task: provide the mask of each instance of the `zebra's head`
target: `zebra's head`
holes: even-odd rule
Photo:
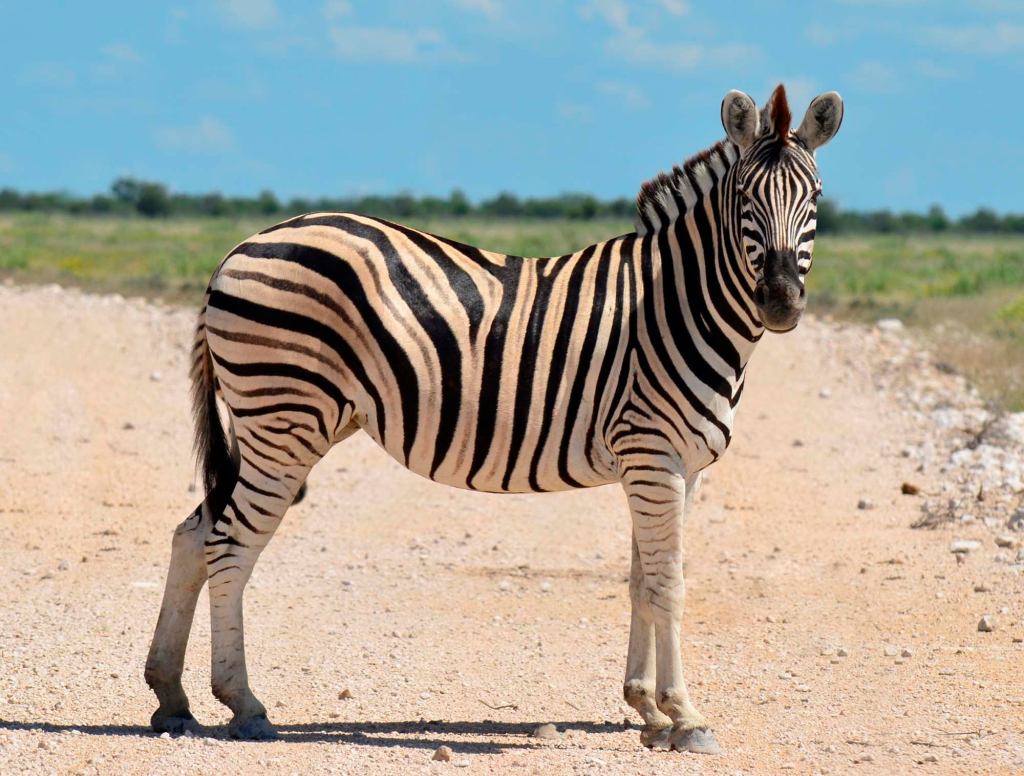
[[[722,102],[722,121],[729,139],[739,148],[740,156],[732,176],[732,210],[741,227],[740,247],[747,259],[754,282],[753,300],[763,325],[771,331],[788,331],[796,326],[806,305],[804,277],[810,270],[816,225],[816,202],[822,191],[814,153],[837,133],[843,118],[843,101],[837,92],[824,93],[812,101],[799,128],[791,130],[791,115],[783,85],[779,84],[760,113],[752,98],[740,91],[731,91]]]

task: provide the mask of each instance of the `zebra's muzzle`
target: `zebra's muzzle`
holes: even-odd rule
[[[795,251],[770,251],[766,257],[764,274],[755,287],[754,298],[763,327],[774,332],[784,332],[792,330],[798,323],[806,306],[806,291],[799,275]]]

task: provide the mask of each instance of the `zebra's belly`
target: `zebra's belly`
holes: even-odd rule
[[[364,426],[364,430],[395,460],[409,470],[435,482],[452,487],[490,493],[518,493],[551,492],[600,486],[619,481],[609,454],[593,450],[589,456],[583,453],[580,445],[570,443],[564,451],[557,447],[521,447],[515,457],[508,451],[492,451],[486,456],[474,455],[472,440],[457,438],[448,456],[437,466],[430,454],[420,454],[414,449],[408,457],[399,444],[385,444],[371,426]]]

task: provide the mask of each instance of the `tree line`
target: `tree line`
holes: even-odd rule
[[[124,177],[116,179],[108,192],[83,197],[61,192],[23,193],[11,188],[0,188],[0,212],[56,212],[88,216],[129,215],[152,218],[181,217],[285,217],[311,211],[344,211],[397,219],[459,218],[464,217],[591,220],[598,219],[632,220],[635,210],[632,198],[603,200],[587,194],[567,193],[549,197],[520,197],[507,192],[473,203],[458,188],[445,197],[406,194],[280,199],[268,190],[253,196],[226,196],[220,193],[192,194],[173,192],[163,183]],[[841,208],[834,200],[823,199],[818,205],[818,231],[824,233],[992,233],[1024,234],[1024,214],[999,214],[987,207],[957,218],[950,218],[939,205],[934,205],[924,213],[894,212],[890,210],[856,211]]]

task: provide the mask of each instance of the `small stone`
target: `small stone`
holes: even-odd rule
[[[981,548],[981,542],[976,540],[963,539],[953,541],[950,545],[950,552],[957,554],[966,554]]]
[[[541,739],[548,739],[548,740],[561,738],[561,735],[554,724],[550,723],[546,723],[540,725],[533,730],[530,737]]]
[[[909,648],[903,648],[900,655],[904,658],[909,658],[913,656],[913,651]]]
[[[973,590],[977,593],[986,593],[991,592],[991,588],[989,588],[985,583],[981,583],[974,586]]]
[[[995,542],[998,548],[1011,548],[1015,545],[1016,541],[1013,536],[1003,535],[995,536]]]
[[[338,697],[339,699],[344,700],[352,699],[353,695],[349,689],[346,688],[339,692]]]
[[[70,569],[70,562],[65,559],[59,562],[58,567],[58,571],[66,571]]]
[[[936,755],[932,754],[929,754],[922,757],[921,760],[922,763],[937,763],[938,759]]]
[[[162,379],[162,374],[158,371],[152,371],[149,376],[149,380],[153,382],[160,382]]]
[[[854,762],[866,763],[870,763],[874,760],[873,756],[869,753],[864,753],[857,758]]]
[[[824,657],[830,657],[836,652],[832,649],[827,647],[821,649],[819,654]]]
[[[159,738],[164,739],[169,739],[171,738],[170,733],[165,731],[166,732],[161,733],[159,737]]]
[[[836,655],[839,657],[845,657],[849,655],[848,651],[844,648],[841,647],[836,650]]]
[[[996,621],[993,615],[985,614],[980,620],[976,629],[980,632],[993,632],[996,628]]]
[[[912,483],[908,482],[904,482],[901,486],[901,493],[904,495],[918,495],[920,492],[920,487]]]
[[[886,657],[895,657],[899,654],[899,650],[894,646],[885,646],[883,652]]]
[[[215,746],[217,743],[216,739],[209,737],[203,737],[203,743],[207,746]]]
[[[135,428],[134,424],[129,421],[126,421],[122,426],[122,430],[134,430]]]
[[[903,330],[904,326],[903,322],[899,319],[895,318],[883,318],[876,321],[876,326],[879,330],[887,332],[894,332]]]
[[[110,677],[114,679],[119,679],[120,677],[119,673],[117,672],[110,672]]]
[[[509,591],[511,588],[511,582],[507,579],[502,579],[499,583],[498,587],[500,591],[505,592]]]
[[[552,583],[548,580],[546,580],[541,583],[540,588],[541,593],[549,593],[552,589]]]
[[[453,752],[449,746],[445,745],[440,745],[435,751],[431,759],[434,761],[447,762],[451,761]]]
[[[824,399],[829,399],[832,395],[831,389],[827,387],[824,387],[819,390],[818,394],[819,398]]]
[[[860,510],[867,510],[874,509],[875,505],[872,501],[865,499],[860,499],[857,503],[857,508]]]
[[[38,748],[44,750],[49,750],[50,746],[48,742],[44,739],[38,742]]]
[[[275,707],[278,708],[284,708],[285,706],[284,702],[283,702],[279,700],[275,702]]]

